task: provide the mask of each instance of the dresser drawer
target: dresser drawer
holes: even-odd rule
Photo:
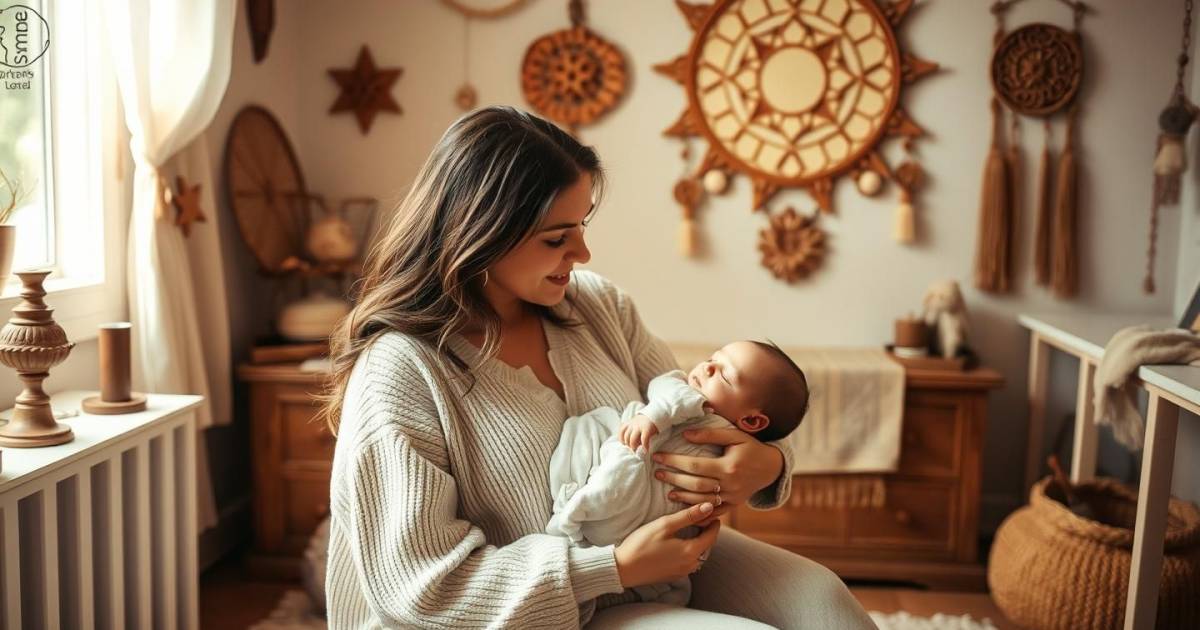
[[[959,454],[963,428],[962,409],[955,399],[932,395],[910,395],[905,405],[902,432],[901,454],[898,473],[940,477],[958,477],[961,466]]]
[[[895,548],[952,551],[955,540],[954,522],[959,510],[957,503],[957,484],[953,482],[890,479],[886,481],[886,508],[854,508],[848,510],[847,534],[850,544],[867,544],[877,548]]]
[[[306,391],[283,392],[276,398],[276,416],[278,420],[282,446],[282,462],[311,460],[327,463],[331,461],[333,455],[335,439],[326,425],[315,419],[320,407],[318,402]]]
[[[798,495],[793,494],[789,503],[770,511],[753,510],[743,505],[736,510],[733,525],[736,529],[761,540],[783,546],[841,546],[846,538],[846,510],[841,508],[821,508],[807,507],[800,504]]]

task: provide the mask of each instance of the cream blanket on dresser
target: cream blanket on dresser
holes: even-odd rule
[[[804,370],[810,389],[809,411],[800,427],[787,438],[794,450],[793,502],[809,506],[881,507],[884,502],[882,477],[878,474],[853,474],[894,472],[899,465],[905,382],[905,369],[887,356],[883,350],[868,348],[785,348],[786,353]],[[673,345],[672,349],[685,371],[707,358],[714,348],[695,345]]]

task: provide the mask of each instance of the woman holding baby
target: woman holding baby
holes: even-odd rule
[[[327,602],[330,628],[356,627],[671,628],[871,628],[870,619],[836,576],[818,564],[722,527],[716,517],[743,503],[766,510],[785,500],[790,488],[790,452],[732,428],[701,429],[687,439],[725,447],[715,459],[663,454],[663,478],[690,508],[650,521],[612,546],[582,546],[544,532],[552,509],[546,470],[567,417],[644,398],[650,379],[679,367],[664,343],[645,329],[630,298],[602,277],[576,269],[591,258],[583,236],[602,187],[602,172],[595,152],[545,120],[511,108],[486,108],[461,117],[441,138],[367,260],[358,303],[333,338],[334,386],[326,412],[338,435],[332,480]],[[633,588],[676,580],[692,575],[689,608],[641,602]],[[676,538],[675,533],[696,524],[702,529],[695,538]]]

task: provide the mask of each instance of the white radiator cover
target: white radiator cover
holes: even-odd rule
[[[84,414],[61,421],[71,426],[76,438],[68,444],[36,449],[4,449],[0,486],[0,629],[42,628],[119,629],[130,628],[198,628],[198,614],[195,411],[203,398],[183,395],[150,395],[146,411],[126,415],[96,416]],[[95,392],[65,392],[52,397],[54,411],[77,410],[82,399]]]

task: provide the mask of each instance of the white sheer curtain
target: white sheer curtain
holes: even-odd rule
[[[220,261],[215,229],[214,186],[201,133],[213,119],[228,84],[237,0],[105,0],[103,7],[134,158],[133,195],[128,244],[127,279],[134,338],[134,382],[140,390],[159,393],[191,393],[205,396],[207,403],[198,413],[198,426],[202,429],[230,420],[230,377],[228,318],[220,264],[209,264],[194,272],[191,260]],[[192,184],[201,183],[202,207],[209,223],[194,224],[189,243],[174,222],[174,211],[164,205],[163,193],[167,175],[181,174]],[[198,482],[201,531],[217,523],[203,439],[199,439]],[[207,258],[195,250],[210,248]]]

